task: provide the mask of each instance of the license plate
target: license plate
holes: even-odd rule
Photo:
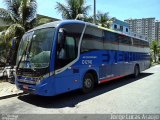
[[[28,85],[23,85],[23,87],[24,89],[28,89]]]

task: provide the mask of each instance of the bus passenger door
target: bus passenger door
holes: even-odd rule
[[[55,85],[56,89],[56,93],[58,94],[73,90],[79,88],[80,84],[79,67],[80,66],[76,65],[76,60],[78,53],[78,46],[80,37],[84,26],[79,24],[68,24],[62,28],[59,29],[61,30],[58,34],[58,38],[56,47],[55,70],[55,77],[53,81]]]
[[[59,93],[61,93],[69,91],[77,88],[78,87],[78,83],[77,85],[79,78],[79,67],[77,66],[73,66],[75,65],[67,66],[76,58],[76,54],[75,47],[76,47],[75,40],[74,38],[70,36],[66,36],[64,44],[65,44],[63,50],[59,51],[57,51],[57,57],[58,57],[56,61],[56,67],[57,71],[56,80],[56,84],[55,82],[57,89],[56,87],[56,92]]]

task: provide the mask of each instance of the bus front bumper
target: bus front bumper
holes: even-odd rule
[[[43,82],[39,84],[31,84],[23,82],[19,82],[17,79],[16,81],[15,84],[16,82],[16,87],[21,90],[27,93],[38,95],[43,96],[51,96],[51,94],[49,90],[48,89],[48,84],[46,81],[45,83]],[[53,91],[52,94],[53,96]]]

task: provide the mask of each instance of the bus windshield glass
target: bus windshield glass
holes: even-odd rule
[[[49,66],[50,60],[51,51],[55,28],[45,28],[43,29],[35,30],[35,31],[27,33],[23,36],[19,49],[17,57],[17,64],[19,68],[35,69],[46,68]]]

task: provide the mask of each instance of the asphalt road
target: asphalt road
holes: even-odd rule
[[[103,84],[99,85],[93,92],[85,95],[79,91],[75,91],[61,95],[56,96],[52,97],[44,97],[29,95],[24,95],[16,97],[0,100],[0,113],[15,114],[78,114],[76,113],[85,114],[99,114],[133,113],[139,113],[143,114],[152,113],[160,113],[160,64],[149,69],[144,72],[136,79],[129,76],[118,80]]]

